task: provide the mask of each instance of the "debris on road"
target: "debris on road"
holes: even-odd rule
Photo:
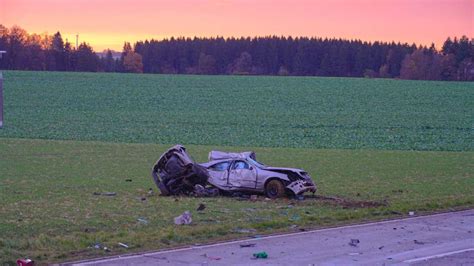
[[[24,259],[19,259],[16,261],[18,266],[34,266],[35,264],[33,260],[26,258]]]
[[[206,207],[206,205],[202,203],[200,203],[197,209],[197,211],[203,211]]]
[[[92,247],[92,248],[97,249],[101,249],[105,251],[106,252],[110,252],[111,250],[107,247],[103,245],[100,243],[95,243]]]
[[[174,223],[177,225],[187,225],[191,224],[192,220],[191,213],[189,211],[185,211],[184,213],[179,216],[175,217],[174,219]]]
[[[147,193],[148,196],[153,196],[154,194],[154,192],[152,188],[149,188],[149,189]]]
[[[358,239],[351,239],[349,243],[350,246],[357,247],[360,242],[360,240]]]
[[[264,259],[268,258],[268,254],[264,251],[256,253],[254,253],[253,256],[255,259]]]
[[[248,229],[237,228],[233,230],[235,231],[233,232],[240,233],[252,233],[257,232],[257,230],[252,228]]]
[[[121,242],[119,242],[118,245],[124,248],[128,248],[129,246],[128,245]]]
[[[240,244],[241,249],[242,248],[250,247],[254,247],[257,245],[254,243],[248,243],[244,244]]]
[[[300,201],[305,199],[304,195],[296,195],[295,198],[296,200]]]
[[[220,260],[223,258],[218,257],[210,256],[207,254],[205,254],[201,255],[211,260]]]
[[[415,240],[414,241],[415,244],[424,245],[425,243],[421,241]]]
[[[101,192],[103,193],[99,192],[94,192],[93,195],[98,196],[102,195],[103,196],[115,196],[118,194],[115,192]]]
[[[149,223],[148,220],[147,220],[143,218],[138,218],[137,221],[143,224],[147,225]]]

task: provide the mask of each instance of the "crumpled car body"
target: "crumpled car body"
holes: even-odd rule
[[[305,192],[316,192],[316,186],[307,172],[301,169],[293,168],[273,167],[264,165],[256,160],[255,152],[230,153],[218,151],[211,151],[209,154],[209,162],[201,164],[208,170],[209,176],[208,183],[224,191],[239,191],[264,193],[271,198],[280,197],[287,193],[299,195]]]
[[[218,151],[210,151],[208,162],[199,164],[195,163],[187,153],[185,148],[180,145],[176,145],[164,153],[158,160],[153,167],[152,173],[153,179],[163,195],[189,194],[195,192],[206,195],[215,194],[211,189],[206,188],[207,184],[223,192],[239,192],[264,193],[271,198],[281,197],[287,194],[299,195],[305,192],[316,192],[316,187],[308,173],[301,169],[291,168],[272,167],[259,163],[254,152],[231,153]]]
[[[160,190],[162,195],[169,195],[188,194],[195,191],[197,187],[199,191],[203,192],[202,189],[207,183],[209,176],[207,169],[198,164],[195,163],[187,153],[185,148],[181,145],[175,145],[162,154],[161,156],[154,165],[152,169],[152,176],[155,183]]]

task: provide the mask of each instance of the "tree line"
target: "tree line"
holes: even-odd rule
[[[151,40],[139,41],[132,45],[126,41],[119,57],[115,57],[111,50],[107,50],[100,56],[85,42],[76,47],[63,39],[59,31],[53,35],[28,34],[22,27],[14,26],[9,29],[0,24],[0,50],[7,50],[6,55],[0,61],[0,69],[25,70],[71,71],[152,73],[173,74],[240,75],[277,75],[394,78],[429,80],[455,80],[470,81],[474,80],[474,40],[464,36],[452,39],[448,37],[439,52],[433,45],[429,47],[390,42],[367,42],[356,40],[298,37],[277,37],[279,36],[228,38],[219,37],[213,38],[173,38],[161,40]]]

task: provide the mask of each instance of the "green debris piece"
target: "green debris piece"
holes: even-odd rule
[[[263,251],[264,252],[254,253],[253,256],[254,258],[259,259],[266,259],[268,257],[267,253]]]

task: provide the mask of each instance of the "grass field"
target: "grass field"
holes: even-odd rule
[[[27,256],[41,262],[55,262],[80,258],[162,248],[196,242],[200,243],[231,238],[355,222],[399,216],[413,210],[419,213],[430,211],[474,207],[474,152],[436,152],[296,149],[290,148],[254,148],[260,159],[269,164],[304,168],[310,172],[319,186],[318,194],[341,197],[353,201],[366,201],[385,202],[389,205],[375,208],[346,208],[342,205],[311,199],[296,201],[285,199],[273,201],[260,200],[256,202],[240,201],[230,198],[177,198],[153,196],[142,202],[141,197],[146,197],[148,188],[155,188],[149,173],[154,161],[168,146],[152,144],[127,144],[92,142],[0,139],[0,167],[2,171],[0,183],[0,256],[3,262],[13,263],[16,258]],[[172,219],[186,210],[191,210],[194,222],[189,226],[175,226]],[[204,161],[211,146],[188,146],[189,151],[200,161]],[[89,248],[98,241],[111,249],[111,253]],[[117,192],[115,197],[97,196],[93,192]],[[207,207],[203,214],[198,214],[195,210],[202,201]],[[126,250],[117,246],[118,241],[131,246]],[[137,218],[143,218],[150,222],[146,225],[140,223]],[[251,229],[250,233],[238,233],[239,229]],[[242,147],[226,147],[233,150],[248,150]]]
[[[0,264],[13,264],[18,257],[29,257],[42,264],[130,252],[149,250],[263,234],[313,228],[404,216],[410,211],[424,213],[474,207],[474,83],[459,83],[331,78],[187,76],[27,72],[6,71],[5,76],[5,123],[0,135]],[[163,151],[176,142],[184,144],[197,161],[205,161],[210,150],[221,149],[232,151],[255,150],[259,160],[271,165],[303,168],[312,175],[319,188],[317,195],[344,198],[344,203],[321,198],[296,201],[291,199],[242,201],[231,198],[199,198],[147,196],[148,187],[155,188],[150,175],[151,166]],[[172,218],[189,209],[193,215],[193,224],[189,226],[175,226]],[[111,253],[91,248],[97,242],[111,248]],[[201,215],[195,210],[201,202],[206,204],[206,210]],[[117,192],[116,196],[98,196],[94,192]],[[118,242],[129,244],[129,249],[118,247]],[[374,207],[360,207],[364,204],[379,204]],[[148,220],[147,224],[140,222],[139,217]]]
[[[0,137],[32,138],[70,140],[92,140],[134,143],[150,143],[274,147],[327,148],[470,151],[474,151],[474,83],[390,80],[386,79],[319,78],[311,77],[186,76],[80,73],[15,72],[6,71],[5,76],[5,128],[0,131]]]

